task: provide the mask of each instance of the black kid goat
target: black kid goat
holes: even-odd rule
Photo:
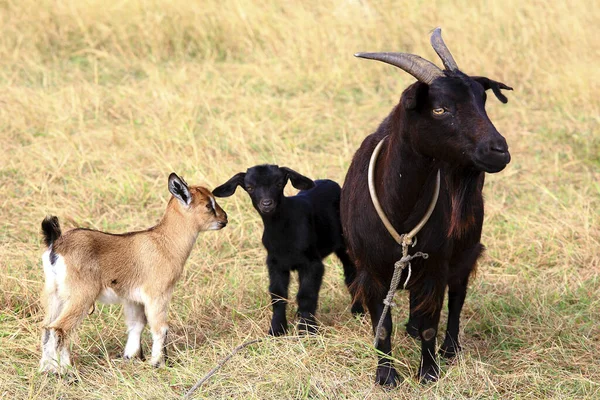
[[[383,301],[390,287],[395,263],[402,258],[402,248],[393,238],[380,219],[369,196],[368,181],[368,166],[377,144],[381,145],[373,176],[374,188],[384,213],[398,233],[410,232],[424,216],[434,195],[438,170],[441,177],[439,196],[430,218],[418,235],[418,241],[410,250],[411,255],[418,251],[428,254],[428,259],[418,258],[412,261],[412,273],[406,287],[410,292],[410,318],[407,327],[410,334],[421,338],[421,361],[418,375],[423,382],[435,380],[440,376],[436,356],[436,338],[445,289],[449,289],[449,313],[446,334],[440,352],[442,356],[453,357],[459,350],[459,320],[466,294],[469,277],[484,247],[480,242],[484,213],[482,192],[485,172],[495,173],[503,170],[510,160],[507,142],[491,122],[485,111],[486,90],[491,89],[501,102],[508,101],[499,89],[512,89],[502,83],[483,77],[469,76],[460,71],[442,39],[439,27],[432,33],[431,44],[445,66],[444,70],[416,55],[400,53],[358,53],[358,57],[381,61],[403,69],[418,80],[404,91],[398,104],[375,132],[366,138],[354,156],[342,190],[341,207],[342,224],[350,255],[357,267],[356,292],[369,308],[374,330],[383,312]],[[387,312],[377,346],[380,353],[376,376],[377,383],[395,386],[398,376],[391,362],[392,317]],[[409,271],[407,267],[402,273],[400,282],[405,282]]]
[[[339,215],[340,187],[336,182],[329,180],[320,180],[314,181],[288,168],[274,165],[258,165],[235,175],[225,183],[213,190],[213,195],[219,197],[227,197],[233,194],[238,186],[242,187],[249,195],[255,208],[263,220],[264,228],[262,242],[267,251],[267,264],[270,280],[269,291],[271,295],[273,314],[269,334],[276,336],[283,335],[287,330],[286,307],[290,277],[290,271],[297,270],[299,275],[299,290],[297,296],[299,323],[297,329],[311,333],[316,332],[315,314],[317,309],[318,295],[324,272],[323,258],[334,252],[343,264],[346,285],[350,286],[355,277],[356,270],[346,252]],[[294,187],[301,190],[296,196],[284,197],[283,190],[289,178]],[[361,302],[352,305],[351,313],[363,313]]]

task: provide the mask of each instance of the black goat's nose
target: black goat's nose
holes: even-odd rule
[[[265,207],[268,207],[272,205],[273,204],[273,200],[269,199],[264,199],[262,200],[261,201],[261,205]]]
[[[499,153],[503,153],[502,154],[507,152],[507,147],[500,144],[492,144],[490,147],[490,151]]]

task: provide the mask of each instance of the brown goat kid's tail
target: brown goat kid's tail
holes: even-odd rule
[[[58,218],[55,216],[46,216],[42,222],[41,227],[42,229],[42,233],[44,237],[44,242],[48,248],[61,236],[61,230]]]

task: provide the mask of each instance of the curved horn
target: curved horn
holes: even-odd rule
[[[355,56],[357,57],[381,61],[395,66],[402,69],[413,76],[419,81],[430,85],[435,79],[444,75],[442,70],[434,64],[416,55],[404,53],[393,53],[385,52],[383,53],[356,53]]]
[[[458,69],[457,65],[451,54],[449,50],[445,44],[441,36],[441,28],[437,27],[434,30],[431,36],[430,41],[433,48],[443,62],[444,66],[447,70],[453,71]]]

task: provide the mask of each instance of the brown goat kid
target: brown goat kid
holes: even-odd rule
[[[436,339],[445,290],[448,286],[448,325],[440,353],[447,358],[454,357],[459,350],[459,322],[470,276],[483,249],[480,242],[484,215],[484,206],[482,193],[485,172],[494,173],[503,170],[510,160],[507,142],[491,122],[485,110],[486,92],[489,88],[503,104],[508,100],[499,90],[512,88],[484,77],[469,76],[460,71],[442,40],[439,28],[432,33],[431,44],[444,63],[444,70],[416,55],[400,53],[358,53],[359,57],[381,61],[402,69],[419,80],[404,91],[398,104],[375,132],[367,137],[355,154],[345,180],[341,197],[341,219],[349,253],[357,268],[355,288],[368,307],[374,329],[383,313],[385,299],[394,271],[394,263],[402,258],[402,249],[384,226],[373,205],[368,188],[368,166],[375,148],[380,142],[382,147],[374,170],[373,182],[382,208],[397,232],[408,234],[423,217],[434,196],[438,171],[441,177],[439,196],[429,220],[417,235],[418,240],[409,253],[426,252],[429,257],[412,260],[412,273],[406,287],[410,292],[410,319],[406,329],[410,335],[421,338],[421,360],[418,377],[424,382],[438,380],[439,368],[436,359]],[[387,312],[377,346],[380,355],[375,380],[382,385],[396,385],[399,377],[391,362],[392,317]],[[402,271],[400,283],[409,277],[407,268]]]
[[[62,235],[57,217],[46,217],[42,223],[42,231],[48,248],[42,257],[46,281],[43,294],[46,316],[43,324],[41,372],[67,373],[71,367],[69,340],[71,335],[97,301],[105,303],[123,303],[128,333],[128,338],[124,352],[124,359],[143,358],[141,343],[141,334],[147,322],[150,327],[153,339],[151,364],[156,367],[164,365],[166,356],[167,313],[174,286],[182,274],[185,264],[200,231],[218,230],[227,225],[227,215],[216,202],[210,191],[204,187],[188,185],[173,172],[169,177],[168,186],[172,195],[162,220],[155,226],[143,231],[115,234],[80,228],[71,230]]]

